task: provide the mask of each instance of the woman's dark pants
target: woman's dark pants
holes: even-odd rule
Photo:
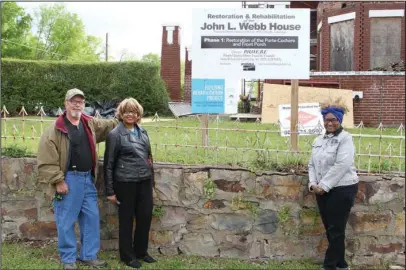
[[[124,262],[129,262],[137,258],[141,258],[146,257],[147,253],[153,206],[153,189],[151,180],[146,180],[139,182],[115,182],[114,187],[117,199],[120,203],[118,207],[119,211],[119,247],[120,259]],[[136,224],[135,229],[133,234],[133,224],[134,218],[135,216]]]
[[[326,232],[329,245],[325,255],[323,267],[327,269],[345,268],[349,266],[345,260],[345,231],[350,211],[354,203],[358,188],[358,183],[353,185],[337,187],[322,195],[316,195],[317,202],[320,213]]]

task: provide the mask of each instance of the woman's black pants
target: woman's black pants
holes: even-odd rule
[[[119,250],[121,262],[129,262],[137,258],[144,258],[147,254],[150,228],[151,224],[153,205],[153,195],[152,180],[145,180],[138,182],[114,182],[114,188],[117,199],[120,203],[118,207],[119,219]],[[135,216],[136,224],[135,229],[133,234],[133,224],[134,218]]]
[[[345,259],[345,231],[350,211],[354,203],[358,188],[358,183],[353,185],[337,187],[322,195],[316,195],[317,202],[321,217],[326,231],[328,242],[328,248],[326,252],[323,267],[326,269],[346,268],[348,265]]]

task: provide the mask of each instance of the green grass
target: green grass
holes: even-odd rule
[[[261,124],[249,122],[234,122],[224,118],[219,121],[210,118],[208,136],[208,148],[202,148],[202,134],[200,130],[200,123],[196,116],[173,121],[147,122],[143,124],[150,136],[155,161],[188,164],[235,165],[253,169],[288,170],[292,168],[301,169],[306,168],[310,149],[315,136],[299,136],[299,153],[289,153],[289,137],[281,137],[277,126],[270,124]],[[357,156],[355,161],[358,168],[362,170],[381,172],[390,171],[405,171],[405,161],[404,157],[405,149],[404,132],[401,138],[361,138],[354,136],[354,141],[357,153],[367,156]],[[9,118],[6,123],[2,120],[2,135],[32,137],[38,137],[41,133],[52,122],[24,121],[24,128],[22,118]],[[39,139],[3,138],[2,143],[3,147],[25,148],[27,152],[35,155]],[[374,128],[348,129],[351,134],[394,136],[402,135],[395,128],[388,128],[381,131]],[[104,152],[104,142],[98,145],[100,157]],[[382,158],[369,156],[370,154],[392,156]],[[30,117],[26,119],[40,119],[37,117]],[[32,127],[37,132],[33,134]],[[403,158],[393,157],[393,156],[401,156]],[[230,129],[226,131],[218,129]]]
[[[213,258],[207,258],[196,256],[188,256],[184,255],[170,256],[156,255],[157,263],[153,264],[143,264],[142,269],[319,269],[320,265],[307,261],[289,261],[281,263],[275,261],[263,262],[246,261],[233,259]],[[18,243],[2,243],[2,269],[62,269],[55,243],[50,244],[45,242],[22,242]],[[101,251],[99,254],[100,258],[107,261],[109,265],[109,269],[131,269],[119,261],[119,256],[118,251]],[[87,267],[79,266],[82,269],[87,269]]]

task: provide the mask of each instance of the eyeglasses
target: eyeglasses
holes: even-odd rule
[[[124,116],[131,115],[137,115],[137,112],[136,112],[130,111],[132,112],[124,112],[123,114]]]
[[[335,118],[326,118],[325,120],[324,118],[324,123],[327,123],[332,122],[330,123],[334,124],[338,123],[338,120]]]
[[[83,101],[73,100],[68,101],[73,105],[81,105],[85,104],[85,103],[84,99]]]

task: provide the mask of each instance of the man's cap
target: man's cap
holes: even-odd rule
[[[83,97],[84,99],[85,97],[84,92],[76,88],[72,89],[71,89],[67,91],[65,98],[65,100],[69,100],[73,98],[74,96],[78,95]]]

